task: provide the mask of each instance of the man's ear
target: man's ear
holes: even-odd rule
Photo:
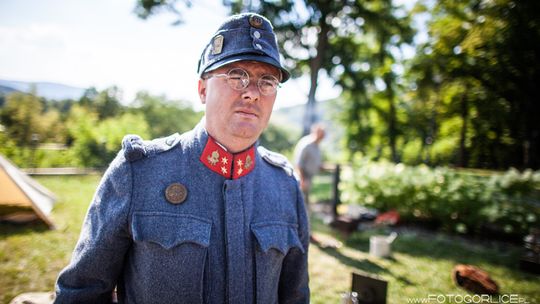
[[[206,102],[206,80],[202,79],[199,79],[198,84],[198,93],[202,104],[205,104]]]

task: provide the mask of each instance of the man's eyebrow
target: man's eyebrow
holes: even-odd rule
[[[261,72],[256,74],[259,74],[260,76],[267,75],[271,75],[275,76],[280,74],[280,71],[270,68],[260,68],[259,70],[258,68],[256,72],[260,72],[259,71]]]

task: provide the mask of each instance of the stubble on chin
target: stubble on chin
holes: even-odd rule
[[[256,140],[260,135],[262,132],[262,130],[259,130],[258,126],[255,125],[250,123],[242,122],[238,122],[233,125],[231,129],[231,134],[236,137],[243,139],[252,139]]]

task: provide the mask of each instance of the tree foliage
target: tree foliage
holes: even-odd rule
[[[447,165],[488,168],[528,167],[536,169],[540,167],[540,125],[535,121],[540,115],[539,95],[535,85],[539,83],[540,25],[540,2],[532,0],[517,1],[507,0],[419,0],[412,12],[397,6],[390,0],[355,1],[351,0],[339,2],[327,0],[235,1],[223,0],[231,12],[256,11],[268,17],[274,24],[279,43],[284,51],[285,63],[295,77],[309,75],[311,85],[307,103],[307,126],[312,122],[319,75],[326,74],[342,89],[340,119],[345,129],[344,149],[350,158],[388,159],[409,164]],[[49,102],[29,94],[16,93],[3,96],[0,117],[2,137],[10,140],[5,146],[30,147],[37,137],[42,141],[62,142],[71,147],[86,141],[90,152],[100,154],[115,140],[95,133],[95,127],[120,118],[144,127],[137,129],[153,138],[187,130],[200,119],[201,114],[176,101],[142,92],[128,108],[120,103],[121,90],[112,87],[102,91],[90,88],[80,101]],[[159,0],[152,1],[138,0],[136,4],[139,15],[144,19],[165,9],[180,13],[191,5],[191,1]],[[278,146],[277,142],[289,143],[290,135],[271,125],[260,140]],[[427,19],[426,28],[415,38],[411,23],[414,18]],[[402,51],[411,42],[417,51],[411,59],[404,58]],[[80,120],[73,118],[77,111],[85,111]],[[80,141],[81,135],[89,140]],[[111,158],[108,154],[99,159]]]
[[[33,94],[29,94],[17,92],[8,95],[4,106],[0,114],[0,118],[3,126],[8,137],[14,140],[17,145],[23,147],[30,147],[38,138],[42,137],[44,128],[44,121],[40,120],[43,113],[43,101]]]
[[[99,92],[94,88],[87,89],[81,98],[80,103],[82,105],[94,112],[98,114],[98,119],[104,119],[116,116],[122,113],[124,109],[120,101],[122,92],[117,86],[113,86]]]
[[[99,91],[90,87],[80,100],[49,101],[31,94],[21,93],[7,94],[5,106],[0,107],[0,152],[22,167],[44,165],[94,167],[103,168],[113,159],[121,147],[121,139],[127,134],[137,134],[146,140],[167,136],[174,133],[182,133],[192,129],[201,119],[204,113],[195,111],[185,102],[178,100],[170,100],[163,96],[156,96],[143,91],[138,93],[129,106],[122,105],[119,100],[119,89],[114,87]],[[286,153],[295,143],[289,131],[274,125],[269,125],[261,138],[261,144],[275,151]],[[54,143],[68,148],[46,158],[47,153],[39,150],[39,143]]]
[[[0,152],[22,167],[46,165],[63,166],[104,167],[113,159],[120,148],[122,138],[127,134],[137,134],[146,139],[164,136],[176,132],[183,132],[193,127],[199,120],[202,115],[180,101],[167,100],[164,96],[157,97],[141,91],[130,107],[120,103],[121,90],[115,86],[101,91],[90,87],[80,100],[51,101],[24,93],[12,93],[7,95],[5,104],[0,109],[0,139],[2,143]],[[52,143],[68,148],[46,158],[46,152],[40,150],[41,143]]]
[[[302,1],[261,1],[256,4],[244,5],[234,1],[230,3],[233,13],[245,10],[260,12],[273,22],[278,40],[284,51],[286,65],[293,71],[293,75],[309,75],[310,85],[304,120],[304,134],[308,133],[310,125],[315,121],[316,94],[320,72],[324,72],[346,91],[355,91],[356,98],[351,101],[365,104],[361,96],[366,95],[369,100],[368,83],[378,79],[386,85],[383,93],[378,100],[388,104],[386,112],[382,113],[385,119],[381,122],[387,125],[387,135],[393,158],[397,160],[397,154],[395,150],[395,142],[398,131],[395,106],[396,92],[396,78],[391,66],[395,63],[395,50],[400,44],[411,41],[413,33],[406,14],[397,14],[404,9],[392,5],[392,0],[362,1],[354,1],[306,0]],[[353,116],[357,115],[362,106],[352,105],[349,110]],[[362,135],[354,134],[351,139],[356,137]],[[369,73],[368,77],[362,76]]]
[[[171,13],[177,17],[177,20],[172,25],[177,25],[183,23],[183,18],[182,11],[176,6],[179,1],[186,8],[190,8],[193,2],[189,0],[184,0],[180,1],[176,0],[137,0],[135,5],[134,11],[140,18],[145,19],[155,14],[160,13],[166,12]]]
[[[141,113],[144,117],[147,124],[151,126],[150,135],[152,138],[163,137],[177,132],[182,133],[192,128],[202,118],[202,113],[195,112],[192,108],[181,101],[177,101],[167,100],[165,96],[153,96],[146,92],[139,92],[133,102],[131,111]]]
[[[429,23],[429,38],[427,42],[418,46],[418,52],[407,75],[416,89],[411,95],[411,109],[418,111],[421,123],[411,125],[426,144],[423,148],[431,163],[452,163],[460,166],[506,168],[510,166],[539,168],[540,164],[539,142],[540,127],[536,120],[540,114],[539,95],[535,85],[539,81],[540,27],[540,4],[536,1],[517,1],[503,0],[491,1],[461,0],[457,1],[438,1],[432,7],[424,6],[424,10],[430,13],[432,17]],[[448,146],[440,151],[441,145]]]
[[[328,0],[282,1],[265,1],[249,2],[224,0],[224,5],[230,8],[232,13],[247,11],[254,11],[262,14],[271,20],[284,56],[286,66],[291,70],[293,76],[309,75],[310,87],[304,115],[303,133],[308,134],[311,125],[316,119],[316,93],[320,74],[325,73],[345,90],[354,92],[354,97],[347,101],[346,115],[350,117],[347,121],[349,127],[348,146],[355,153],[359,147],[366,144],[371,130],[359,127],[364,123],[365,110],[370,107],[376,92],[370,89],[376,81],[382,82],[385,88],[378,95],[376,99],[381,105],[377,106],[380,123],[385,125],[383,135],[387,137],[384,141],[390,148],[392,158],[397,161],[396,141],[400,129],[397,116],[397,89],[396,74],[394,70],[396,52],[401,44],[411,41],[413,32],[410,26],[410,20],[403,8],[394,6],[391,0],[361,1],[332,1]],[[174,5],[175,1],[166,1],[147,8],[151,11],[155,6]]]

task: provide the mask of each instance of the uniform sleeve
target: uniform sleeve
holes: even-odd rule
[[[130,207],[132,182],[131,165],[124,157],[121,152],[108,168],[95,194],[87,213],[78,242],[73,252],[70,264],[60,273],[56,285],[56,298],[55,303],[110,303],[113,290],[121,273],[125,254],[131,243],[131,239],[127,222]]]
[[[310,297],[308,270],[308,257],[309,235],[309,223],[301,192],[297,183],[295,180],[296,194],[296,203],[298,218],[298,234],[304,250],[303,251],[296,247],[291,249],[284,258],[279,286],[279,303],[309,303]]]

